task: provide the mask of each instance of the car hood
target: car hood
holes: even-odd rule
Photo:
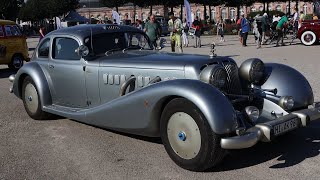
[[[211,64],[220,61],[227,59],[224,57],[220,57],[210,58],[209,56],[201,55],[181,54],[175,53],[171,53],[155,51],[147,50],[149,51],[143,50],[130,50],[125,52],[119,52],[100,58],[100,66],[107,66],[133,68],[139,68],[162,69],[167,69],[184,70],[185,66],[202,66],[206,64]]]

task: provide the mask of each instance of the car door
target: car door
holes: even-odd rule
[[[53,86],[54,91],[54,104],[72,108],[82,108],[87,106],[86,87],[84,67],[84,60],[76,53],[76,49],[80,46],[80,41],[73,37],[63,36],[59,36],[53,37],[52,46],[52,57],[48,64]]]

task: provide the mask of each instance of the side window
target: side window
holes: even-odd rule
[[[0,37],[4,37],[4,32],[2,26],[0,24]]]
[[[53,48],[54,49],[52,57],[55,59],[70,60],[80,60],[81,57],[76,53],[76,50],[79,46],[78,42],[75,40],[71,38],[67,38],[63,37],[64,38],[56,38],[54,39]]]
[[[7,36],[12,36],[12,35],[11,31],[10,26],[5,26],[5,31]]]
[[[42,44],[39,46],[38,51],[38,56],[42,58],[48,58],[49,56],[49,55],[50,39],[45,39],[47,40],[44,40]]]

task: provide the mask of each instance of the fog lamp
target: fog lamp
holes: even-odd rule
[[[249,119],[254,123],[255,123],[260,116],[260,112],[258,108],[254,106],[247,106],[245,109],[245,111]]]
[[[294,106],[294,101],[293,97],[289,96],[282,96],[279,101],[279,106],[280,106],[286,110],[291,110]]]

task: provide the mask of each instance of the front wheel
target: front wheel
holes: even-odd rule
[[[317,39],[317,38],[315,33],[311,31],[305,31],[301,36],[301,41],[304,45],[309,46],[314,45]]]
[[[223,159],[225,152],[220,145],[220,136],[214,133],[201,111],[191,102],[182,98],[177,98],[168,103],[163,112],[161,117],[160,128],[161,137],[165,148],[170,157],[176,164],[185,169],[193,171],[203,171],[216,165]]]
[[[31,77],[26,77],[24,80],[22,88],[22,98],[25,109],[30,117],[36,120],[43,120],[48,119],[52,116],[49,113],[42,111],[40,98],[39,97],[38,91]]]

